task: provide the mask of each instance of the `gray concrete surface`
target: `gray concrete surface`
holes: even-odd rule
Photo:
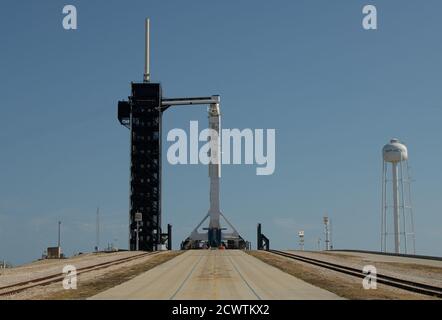
[[[192,250],[181,255],[136,277],[131,280],[92,297],[91,299],[196,299],[228,299],[232,300],[251,299],[341,299],[337,295],[307,283],[275,268],[241,251],[235,250]]]

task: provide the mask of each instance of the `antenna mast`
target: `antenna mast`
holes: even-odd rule
[[[150,19],[146,17],[145,24],[145,65],[143,81],[146,83],[150,82]]]

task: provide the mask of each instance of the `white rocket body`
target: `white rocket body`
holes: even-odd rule
[[[211,104],[209,108],[209,129],[211,129],[210,144],[210,161],[209,165],[210,193],[210,206],[208,214],[209,214],[209,229],[214,229],[212,228],[220,229],[220,201],[219,197],[220,191],[221,157],[220,140],[219,136],[220,134],[220,117],[219,104]]]
[[[208,114],[210,134],[210,147],[209,162],[208,166],[209,172],[210,187],[209,200],[210,204],[208,212],[200,223],[196,227],[185,241],[191,248],[198,248],[200,241],[207,242],[209,246],[220,245],[225,241],[231,241],[235,248],[245,248],[245,242],[234,227],[222,213],[220,209],[220,188],[221,166],[221,161],[220,122],[220,100],[219,96],[212,96],[212,100],[209,105]],[[208,228],[203,228],[208,232],[199,232],[199,229],[207,218],[209,222]],[[220,218],[222,217],[232,231],[226,232],[226,228],[221,227]]]

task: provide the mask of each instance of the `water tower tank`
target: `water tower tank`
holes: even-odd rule
[[[393,163],[408,160],[408,153],[407,148],[404,144],[400,143],[398,139],[391,139],[389,143],[384,146],[382,150],[383,154],[383,157],[384,161]]]

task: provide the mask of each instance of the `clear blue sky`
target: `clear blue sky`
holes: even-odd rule
[[[2,1],[0,13],[0,88],[2,124],[0,128],[0,257],[17,264],[38,258],[45,247],[56,244],[58,219],[63,221],[62,235],[63,249],[69,255],[75,252],[92,250],[95,243],[95,209],[100,206],[103,224],[101,245],[114,242],[121,247],[127,247],[129,157],[129,133],[116,119],[116,102],[130,94],[130,81],[142,80],[144,17],[151,16],[152,40],[152,81],[161,81],[165,95],[171,97],[218,94],[222,96],[223,126],[227,128],[275,128],[277,137],[276,172],[271,176],[256,176],[253,166],[223,166],[221,208],[243,235],[255,245],[257,221],[263,223],[263,229],[275,248],[295,248],[297,231],[304,228],[306,235],[306,249],[314,249],[316,237],[322,236],[322,217],[326,212],[332,217],[335,248],[379,249],[381,148],[393,136],[408,144],[414,182],[413,189],[418,253],[442,255],[441,169],[439,164],[442,157],[441,100],[442,48],[440,15],[442,3],[436,0],[416,1],[213,1]],[[178,246],[208,210],[208,186],[207,167],[200,165],[174,167],[164,163],[163,222],[174,225],[174,247]],[[173,128],[188,128],[190,120],[207,121],[205,108],[192,107],[166,111],[164,119],[164,133]],[[364,4],[377,4],[379,30],[363,31],[361,24]],[[63,4],[75,4],[78,10],[78,31],[66,31],[62,28]]]

